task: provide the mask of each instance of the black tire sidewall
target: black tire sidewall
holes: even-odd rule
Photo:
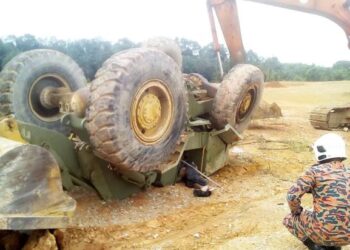
[[[146,48],[131,49],[126,52],[117,54],[108,59],[96,75],[96,81],[92,82],[91,88],[93,89],[92,97],[87,110],[87,128],[90,135],[90,139],[97,154],[113,164],[116,169],[121,170],[130,170],[142,172],[146,172],[155,168],[160,164],[167,160],[175,148],[177,142],[183,130],[186,119],[186,96],[181,71],[175,61],[159,50]],[[133,129],[131,119],[132,111],[132,107],[135,95],[145,82],[159,79],[171,93],[173,105],[174,105],[171,123],[165,137],[155,143],[150,145],[144,143],[138,139]],[[114,102],[110,108],[104,107],[113,112],[113,125],[98,125],[100,120],[104,119],[103,115],[95,112],[96,108],[104,106],[103,101],[99,101],[98,93],[98,89],[107,87],[107,84],[111,84]],[[101,141],[98,134],[100,130],[104,129],[104,126],[108,126],[107,130],[112,131],[113,135],[109,135],[107,140]],[[104,143],[112,144],[113,153],[107,152]],[[113,71],[113,64],[117,65],[122,64],[117,71]],[[110,76],[113,82],[109,80],[103,81]],[[105,122],[102,124],[111,124]]]
[[[128,137],[127,141],[146,154],[154,155],[157,154],[162,150],[167,151],[167,147],[174,143],[174,137],[178,138],[178,133],[182,130],[184,121],[181,114],[186,112],[185,111],[181,104],[185,101],[181,96],[181,90],[178,83],[181,79],[171,72],[162,72],[167,69],[165,64],[159,64],[158,60],[150,63],[140,61],[139,65],[145,65],[142,69],[142,77],[138,68],[134,68],[130,73],[129,78],[125,79],[127,83],[129,94],[122,95],[117,108],[116,107],[117,113],[115,114],[121,133],[126,133]],[[138,140],[131,126],[131,109],[135,95],[144,83],[151,79],[158,79],[162,81],[172,95],[173,100],[172,100],[175,105],[172,116],[172,123],[168,137],[153,145],[146,145]],[[132,156],[133,151],[130,151]],[[126,109],[128,113],[125,112]]]
[[[80,83],[80,79],[76,79],[71,72],[64,67],[58,67],[57,62],[44,63],[46,64],[39,63],[34,65],[29,69],[29,67],[23,70],[18,76],[17,80],[13,89],[13,93],[14,97],[12,103],[14,111],[15,117],[19,120],[32,123],[34,124],[52,129],[60,130],[61,122],[60,124],[60,119],[51,122],[47,122],[42,120],[37,117],[35,113],[31,109],[29,103],[29,96],[30,90],[34,81],[40,77],[46,74],[55,74],[59,76],[65,80],[69,84],[69,88],[74,91],[82,87]]]
[[[181,69],[182,67],[182,61],[183,61],[181,49],[177,43],[173,40],[169,38],[163,37],[156,37],[148,40],[143,43],[142,46],[146,48],[152,48],[157,49],[163,52],[173,59],[178,65]]]
[[[264,79],[263,74],[257,67],[247,64],[239,64],[232,68],[225,77],[219,88],[215,97],[211,114],[211,119],[213,124],[216,129],[220,129],[224,128],[226,124],[230,124],[234,128],[241,134],[248,126],[255,110],[259,104],[262,96]],[[245,116],[240,122],[237,122],[237,115],[241,102],[251,88],[255,88],[255,96],[251,108]]]
[[[252,115],[254,111],[260,102],[262,94],[261,87],[262,89],[262,85],[261,83],[253,82],[246,82],[242,84],[242,86],[241,90],[237,97],[237,101],[234,102],[238,104],[234,107],[234,113],[233,117],[229,120],[229,124],[235,128],[239,133],[242,133],[248,126],[251,120]],[[244,97],[247,95],[249,90],[254,88],[255,90],[255,95],[249,111],[241,121],[237,121],[237,117],[239,110],[239,108],[242,102]]]

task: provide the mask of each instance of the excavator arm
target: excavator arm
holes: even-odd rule
[[[214,18],[213,11],[214,9],[219,23],[232,60],[235,64],[245,62],[245,52],[241,35],[236,0],[207,0],[208,11],[212,32],[214,45],[214,49],[218,52],[220,48],[218,41]],[[349,42],[350,40],[350,0],[247,0],[249,1],[266,4],[313,14],[325,17],[336,23],[344,30]]]
[[[214,12],[215,12],[229,51],[231,59],[235,64],[245,62],[245,52],[241,34],[236,0],[207,0],[207,4],[213,39],[215,49],[217,53],[221,74],[223,76],[220,54],[220,50],[214,18]],[[331,20],[340,26],[344,30],[348,40],[348,46],[350,49],[350,0],[247,0],[254,2],[266,4],[322,16]],[[350,109],[349,105],[335,107],[319,107],[313,110],[310,114],[310,123],[314,128],[323,129],[335,129],[345,127],[350,128]]]
[[[219,52],[220,50],[220,46],[218,40],[216,26],[215,24],[213,11],[214,9],[218,20],[227,46],[230,54],[231,59],[235,64],[239,63],[243,63],[245,60],[245,51],[241,35],[237,5],[235,0],[207,0],[208,14],[212,33],[214,48],[217,53],[221,74],[223,75]]]

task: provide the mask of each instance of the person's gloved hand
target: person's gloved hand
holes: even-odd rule
[[[299,206],[297,210],[293,212],[292,210],[292,214],[294,215],[300,215],[303,210],[303,207],[301,206]]]

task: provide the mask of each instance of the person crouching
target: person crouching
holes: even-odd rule
[[[283,223],[291,233],[304,243],[310,249],[339,249],[343,246],[350,244],[350,172],[348,168],[344,166],[343,161],[347,158],[344,140],[338,135],[333,133],[329,133],[320,137],[313,145],[313,150],[318,163],[314,165],[298,178],[297,182],[290,188],[287,194],[287,199],[291,212],[284,218]],[[313,196],[313,211],[305,210],[301,205],[301,198],[306,193],[311,193]]]

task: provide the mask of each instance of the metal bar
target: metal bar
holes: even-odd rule
[[[208,13],[212,36],[214,49],[216,52],[219,51],[220,51],[220,45],[218,41],[218,39],[216,27],[214,19],[213,11],[209,1],[208,0],[207,5]]]
[[[216,185],[217,187],[222,188],[223,188],[222,186],[213,180],[209,177],[202,173],[194,166],[183,160],[181,160],[181,162],[188,166],[192,168],[203,177],[207,179]]]
[[[217,55],[218,63],[220,72],[221,80],[223,78],[224,74],[223,69],[222,62],[220,54],[220,51],[217,51]]]
[[[244,63],[245,59],[245,51],[243,43],[240,28],[240,24],[238,14],[237,5],[235,0],[208,0],[207,2],[208,8],[212,8],[215,10],[216,16],[219,22],[220,26],[230,54],[231,60],[236,64],[240,63]],[[208,12],[209,16],[210,22],[213,22],[213,17],[210,17],[212,10]]]
[[[204,172],[204,168],[203,170],[204,166],[204,162],[206,149],[206,145],[205,145],[202,150],[202,151],[201,163],[200,172]]]

